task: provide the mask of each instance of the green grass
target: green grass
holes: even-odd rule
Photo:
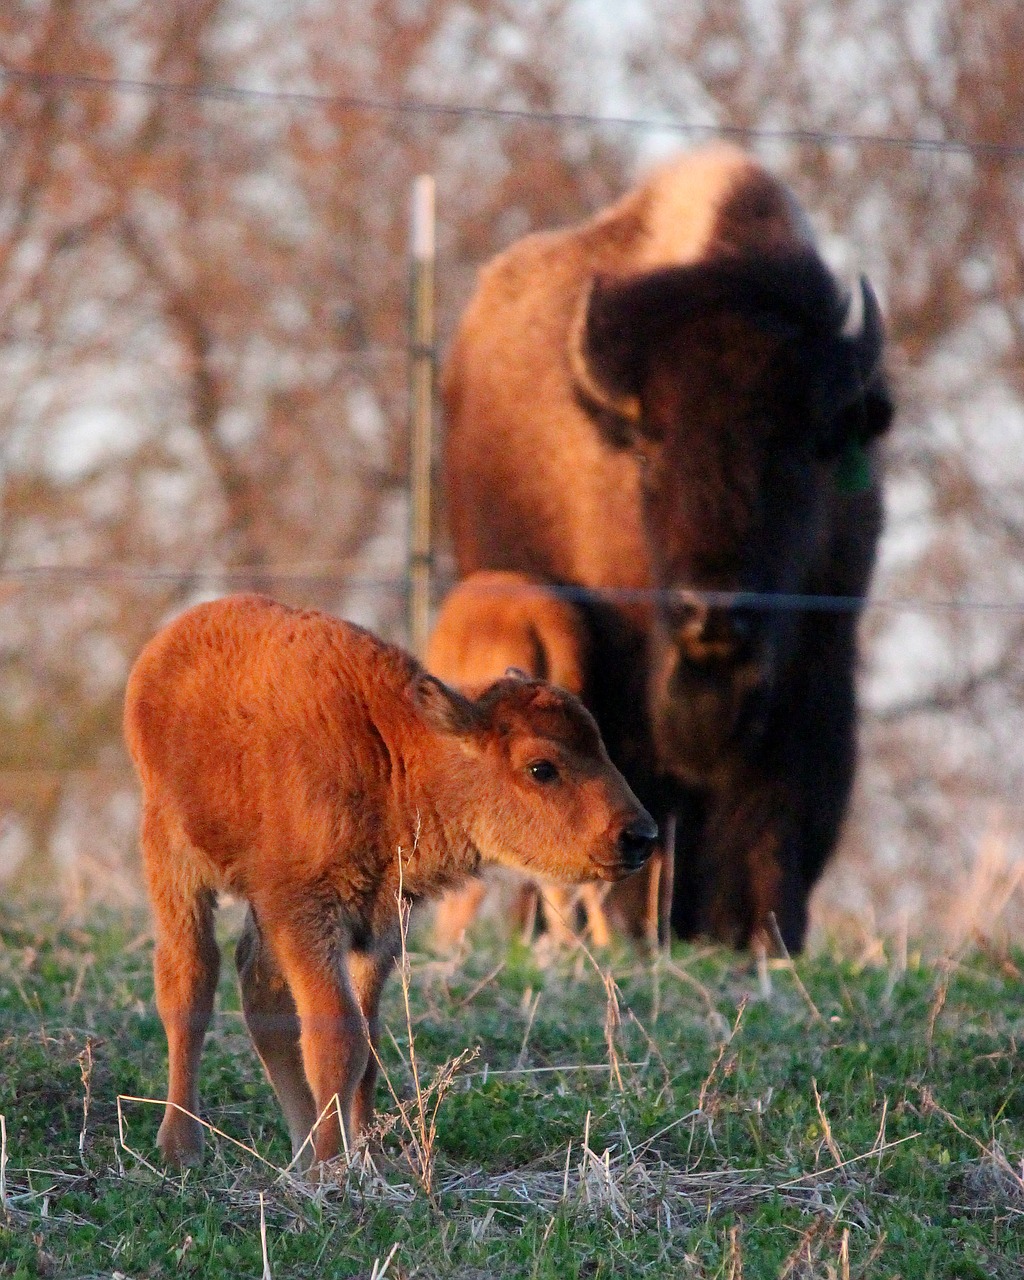
[[[1024,1073],[1016,1050],[1024,1032],[1024,958],[990,950],[941,961],[865,966],[829,955],[763,967],[722,951],[681,946],[655,964],[624,951],[608,960],[617,988],[584,955],[562,956],[543,966],[529,949],[486,939],[460,964],[413,953],[408,987],[416,1067],[423,1088],[463,1050],[479,1047],[479,1056],[444,1075],[434,1140],[425,1151],[419,1129],[402,984],[394,978],[386,993],[383,1056],[397,1099],[381,1083],[377,1107],[389,1123],[376,1175],[349,1173],[320,1188],[280,1172],[289,1157],[282,1120],[243,1031],[229,962],[203,1063],[204,1117],[236,1142],[210,1134],[203,1166],[181,1177],[161,1173],[154,1146],[159,1107],[122,1100],[123,1136],[119,1136],[118,1097],[160,1098],[165,1085],[165,1046],[153,1004],[146,918],[98,916],[86,926],[61,924],[38,908],[0,910],[0,1111],[6,1122],[5,1204],[0,1207],[0,1277],[262,1276],[261,1195],[272,1277],[458,1276],[467,1278],[683,1277],[1022,1277],[1024,1271]]]

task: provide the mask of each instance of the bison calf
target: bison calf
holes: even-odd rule
[[[589,635],[581,609],[550,586],[522,573],[481,571],[463,580],[445,598],[431,635],[425,661],[430,673],[468,693],[500,677],[510,668],[516,668],[533,677],[549,681],[582,697],[586,681]],[[590,883],[573,892],[551,884],[541,888],[546,928],[562,944],[572,940],[577,901],[583,904],[591,937],[598,946],[607,946],[612,938],[602,904],[603,888]],[[446,949],[456,944],[480,908],[485,892],[484,881],[478,880],[445,896],[437,908],[434,937]],[[535,911],[536,895],[531,891],[528,905]],[[521,917],[528,918],[532,911],[520,911]]]
[[[506,677],[471,700],[433,678],[411,657],[353,625],[256,596],[239,596],[195,607],[164,628],[145,648],[131,673],[126,694],[125,733],[143,790],[142,849],[156,932],[155,989],[169,1050],[168,1103],[157,1141],[169,1163],[193,1162],[201,1152],[197,1081],[201,1049],[220,967],[213,920],[216,892],[227,890],[247,900],[249,909],[236,954],[246,1023],[287,1119],[293,1150],[299,1154],[311,1133],[316,1162],[338,1154],[341,1121],[351,1142],[372,1117],[379,995],[400,946],[400,901],[436,894],[492,861],[558,881],[617,880],[639,867],[655,846],[656,826],[607,757],[594,720],[575,697],[540,681]]]

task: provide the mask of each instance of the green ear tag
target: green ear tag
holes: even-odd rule
[[[837,464],[836,478],[839,491],[845,496],[853,497],[862,494],[870,487],[872,478],[869,459],[862,443],[855,438],[850,438],[844,447]]]

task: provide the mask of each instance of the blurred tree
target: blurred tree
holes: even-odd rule
[[[133,846],[129,781],[120,742],[120,696],[131,659],[160,619],[200,594],[247,586],[350,614],[400,636],[403,604],[408,202],[413,175],[438,173],[442,219],[441,328],[449,330],[474,265],[501,246],[504,230],[580,217],[624,183],[625,151],[545,131],[541,141],[488,118],[378,111],[373,104],[448,94],[519,108],[562,106],[574,94],[568,45],[550,40],[571,9],[569,1],[313,0],[293,7],[288,19],[248,0],[178,0],[162,6],[125,6],[117,0],[13,0],[0,14],[0,91],[0,585],[0,869],[40,853],[77,867]],[[361,576],[384,581],[373,591],[352,587]]]

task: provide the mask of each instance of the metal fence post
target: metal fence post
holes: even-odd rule
[[[410,494],[408,627],[410,648],[417,657],[423,658],[429,630],[432,559],[431,507],[433,411],[436,351],[434,300],[435,252],[435,181],[431,175],[419,175],[414,182],[412,192],[411,234],[410,391],[410,453],[409,474]]]

